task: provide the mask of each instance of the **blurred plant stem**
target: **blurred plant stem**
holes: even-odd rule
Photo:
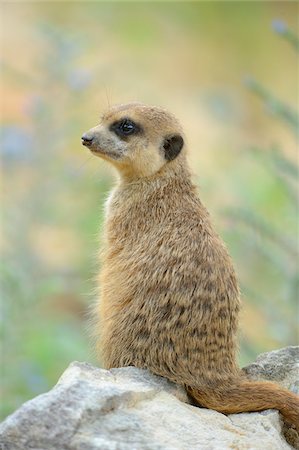
[[[299,39],[298,37],[293,30],[288,27],[284,21],[277,19],[272,22],[272,26],[273,30],[287,40],[295,49],[295,50],[299,51]]]
[[[278,99],[270,93],[270,91],[252,77],[246,77],[245,82],[248,88],[264,101],[265,105],[271,114],[276,116],[287,124],[298,137],[299,134],[299,117],[298,112],[288,105]]]

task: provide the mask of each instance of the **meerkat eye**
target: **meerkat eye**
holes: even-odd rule
[[[134,134],[136,134],[139,130],[140,132],[140,127],[131,120],[126,118],[119,121],[115,122],[110,126],[110,130],[114,132],[120,137],[128,136]]]
[[[132,134],[135,130],[135,125],[132,121],[126,120],[124,120],[124,121],[120,123],[119,128],[121,131],[122,132],[127,135],[128,134]]]

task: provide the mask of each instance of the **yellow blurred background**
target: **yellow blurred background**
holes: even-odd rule
[[[203,201],[212,214],[215,226],[225,241],[233,257],[243,293],[243,307],[240,335],[240,364],[249,363],[260,352],[296,343],[298,280],[297,188],[298,172],[296,157],[298,114],[298,45],[293,34],[298,23],[298,2],[210,2],[1,2],[2,29],[1,138],[2,193],[3,215],[1,235],[2,264],[1,268],[2,406],[2,418],[29,398],[50,388],[72,359],[96,362],[88,334],[88,310],[94,299],[94,277],[99,269],[96,256],[102,221],[102,205],[113,183],[113,173],[105,163],[89,155],[87,149],[81,146],[81,134],[97,123],[100,115],[111,104],[136,100],[169,108],[181,121],[187,134],[191,167]]]

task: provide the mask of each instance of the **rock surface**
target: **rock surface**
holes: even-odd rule
[[[52,390],[25,403],[0,425],[0,450],[177,450],[250,449],[277,450],[292,449],[282,434],[282,425],[277,411],[270,410],[259,413],[245,413],[226,416],[211,410],[198,408],[189,404],[185,391],[164,379],[153,375],[147,371],[131,367],[109,370],[98,369],[86,363],[74,363],[70,365]],[[298,387],[298,359],[299,348],[289,346],[288,348],[261,355],[254,364],[244,369],[253,379],[268,379],[275,380],[289,388]],[[294,436],[288,437],[294,440]]]
[[[299,346],[291,346],[286,348],[281,349],[259,355],[254,363],[253,363],[242,370],[253,380],[263,380],[274,381],[278,383],[282,386],[298,394],[299,392]]]

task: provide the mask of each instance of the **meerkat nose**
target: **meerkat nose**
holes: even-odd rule
[[[91,144],[93,140],[93,137],[89,135],[86,133],[84,133],[81,138],[82,139],[82,143],[83,145],[87,145],[87,146]]]

